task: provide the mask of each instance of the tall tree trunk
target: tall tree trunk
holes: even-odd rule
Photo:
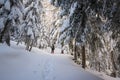
[[[111,53],[111,59],[113,68],[113,72],[112,72],[111,76],[116,77],[116,73],[117,67],[114,60],[115,58],[112,50]]]
[[[82,68],[84,68],[85,70],[86,64],[86,57],[85,50],[85,46],[83,44],[82,49]]]
[[[73,42],[73,49],[74,59],[76,62],[77,58],[76,47],[76,39],[74,37]]]
[[[0,38],[0,43],[3,43],[5,41],[9,47],[10,45],[10,31],[11,23],[10,25],[11,21],[12,20],[7,20],[5,24],[5,26],[3,30],[4,31],[1,31],[0,35],[1,33]],[[3,40],[4,40],[4,41],[3,42]]]

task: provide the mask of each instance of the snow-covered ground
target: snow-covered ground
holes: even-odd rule
[[[120,80],[120,78],[115,78],[108,76],[104,73],[100,72],[102,73],[88,69],[87,71],[95,75],[100,77],[105,80]]]
[[[47,50],[46,51],[35,48],[33,48],[31,52],[29,52],[25,50],[25,46],[23,45],[16,46],[16,43],[14,42],[10,42],[12,43],[11,47],[8,47],[8,46],[4,44],[0,44],[0,80],[108,80],[116,80],[112,78],[106,78],[103,76],[98,76],[101,74],[95,75],[93,72],[93,74],[84,70],[78,65],[72,62],[71,58],[72,57],[66,54],[57,54],[61,52],[60,51],[59,49],[56,49],[55,54],[50,54],[50,50],[49,49]],[[105,79],[102,79],[103,78]]]

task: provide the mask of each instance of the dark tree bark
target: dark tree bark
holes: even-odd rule
[[[111,51],[111,58],[113,69],[113,73],[112,71],[111,76],[116,77],[116,73],[117,67],[114,60],[114,58],[115,60],[113,51]]]
[[[0,42],[3,43],[5,41],[9,47],[10,45],[10,29],[11,25],[9,24],[11,24],[11,20],[7,20],[5,24],[5,26],[3,30],[2,30],[0,34],[1,34],[0,37]]]
[[[85,50],[85,46],[82,46],[82,68],[84,68],[85,70],[86,66],[86,57]]]
[[[76,39],[74,39],[73,42],[73,50],[74,56],[74,60],[77,61],[77,57],[76,46]]]

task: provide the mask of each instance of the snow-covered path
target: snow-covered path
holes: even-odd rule
[[[72,59],[71,61],[70,56],[66,55],[62,55],[56,54],[58,55],[52,55],[50,59],[52,60],[49,60],[47,69],[49,69],[48,72],[48,76],[45,76],[48,78],[44,80],[103,80],[87,72],[80,68],[80,66],[78,66],[72,62]]]
[[[72,57],[68,55],[55,54],[51,54],[44,51],[40,50],[36,48],[32,48],[34,49],[30,52],[24,50],[24,46],[16,46],[14,42],[12,42],[12,47],[9,47],[5,45],[1,45],[0,43],[0,80],[103,80],[98,77],[87,72],[80,68],[80,66],[76,65],[70,58]]]

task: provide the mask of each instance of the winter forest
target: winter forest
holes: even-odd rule
[[[120,80],[120,0],[0,0],[0,80]],[[100,78],[89,77],[84,79],[80,75],[83,73],[86,78],[88,73],[93,74],[99,74],[95,76],[100,77]],[[29,70],[33,69],[31,66],[39,63],[39,67],[33,67],[40,72],[32,70],[34,75],[32,78],[32,74]],[[54,44],[55,49],[51,55],[51,48]],[[16,68],[12,65],[21,66],[25,68]],[[78,67],[72,71],[72,66],[74,66]],[[70,65],[68,64],[72,64],[72,65],[69,69],[66,67]],[[103,78],[104,74],[105,75],[110,78]],[[66,66],[61,65],[65,62]],[[66,72],[62,72],[62,71],[68,69]],[[61,71],[58,69],[62,66]],[[77,71],[81,71],[81,73],[77,73]],[[43,54],[47,52],[49,54]],[[28,74],[25,77],[24,74]],[[26,68],[28,71],[25,72]],[[57,78],[57,73],[59,76]],[[64,78],[59,78],[62,76]],[[28,65],[28,67],[24,67]],[[70,76],[74,76],[71,78]],[[64,73],[65,75],[61,74]],[[32,57],[33,55],[34,59]],[[37,74],[37,79],[36,77]]]

